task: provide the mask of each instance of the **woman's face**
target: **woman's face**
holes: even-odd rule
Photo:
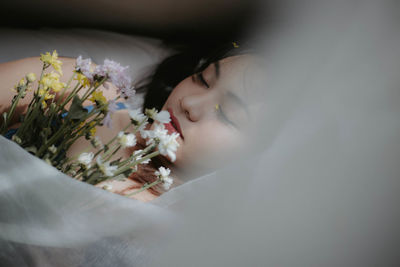
[[[191,171],[206,170],[216,166],[229,159],[232,155],[239,154],[246,141],[244,131],[251,120],[251,116],[246,98],[248,88],[246,88],[246,74],[249,70],[253,57],[248,55],[242,55],[225,58],[219,62],[219,68],[215,63],[208,66],[204,71],[186,78],[177,85],[169,96],[162,109],[170,112],[172,119],[172,124],[166,125],[170,132],[177,131],[182,135],[177,139],[180,145],[177,151],[174,167],[181,170],[187,169]]]

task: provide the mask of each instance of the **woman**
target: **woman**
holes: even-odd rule
[[[246,91],[245,84],[246,74],[255,62],[255,57],[239,47],[237,43],[230,43],[219,46],[212,51],[203,52],[195,49],[187,50],[167,58],[158,66],[153,75],[139,83],[137,91],[146,93],[143,109],[155,107],[159,110],[167,110],[173,120],[166,127],[170,133],[178,132],[180,136],[178,140],[179,146],[176,156],[176,161],[172,162],[170,158],[161,156],[152,160],[150,164],[140,166],[138,172],[132,174],[128,179],[103,182],[95,185],[102,188],[106,186],[113,192],[123,195],[129,195],[133,198],[146,202],[152,200],[162,193],[162,186],[157,186],[133,195],[144,183],[154,181],[156,177],[153,172],[161,165],[171,168],[175,186],[218,166],[237,151],[243,150],[245,138],[244,131],[248,126],[250,119],[250,108],[245,102]],[[25,73],[30,72],[40,73],[41,67],[40,62],[36,57],[0,64],[0,74],[2,79],[9,83],[8,88]],[[119,110],[113,116],[113,128],[109,129],[103,126],[97,129],[97,134],[102,140],[106,140],[117,134],[130,121],[128,110]],[[61,58],[63,62],[63,73],[72,73],[76,59],[68,58]],[[69,156],[80,152],[87,141],[82,138],[75,143],[68,152]],[[14,92],[6,90],[3,94],[0,113],[4,111]],[[115,90],[102,90],[107,99],[115,98]],[[132,153],[132,149],[125,149],[114,157],[126,157]],[[134,149],[143,147],[145,142],[138,134],[138,144]],[[27,103],[22,102],[21,109]],[[70,77],[62,77],[66,80]]]

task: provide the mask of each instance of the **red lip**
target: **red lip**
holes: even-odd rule
[[[184,139],[178,119],[175,117],[171,108],[169,108],[166,110],[170,113],[171,123],[172,125],[177,131],[180,135],[182,139]]]

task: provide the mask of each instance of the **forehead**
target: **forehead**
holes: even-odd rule
[[[255,62],[255,58],[253,55],[247,54],[245,55],[240,55],[228,57],[223,59],[219,61],[221,73],[223,73],[227,75],[232,74],[236,74],[245,73],[252,65],[253,67]]]
[[[225,58],[219,61],[220,75],[218,79],[218,82],[222,90],[228,90],[237,95],[244,102],[249,105],[264,99],[266,91],[265,89],[266,81],[266,69],[263,62],[253,54],[247,54],[245,55],[239,55]],[[214,70],[215,66],[209,66]]]

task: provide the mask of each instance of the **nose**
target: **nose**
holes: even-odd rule
[[[208,106],[212,105],[212,98],[210,95],[204,94],[202,95],[191,95],[185,96],[180,99],[180,105],[187,118],[191,121],[194,122],[201,120],[205,114],[206,111]]]

